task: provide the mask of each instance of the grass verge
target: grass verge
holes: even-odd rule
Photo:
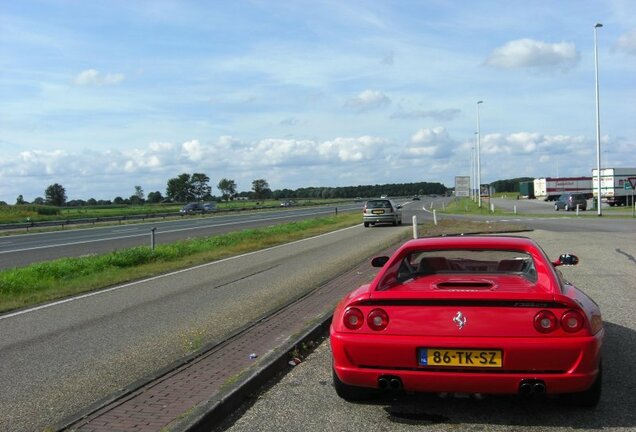
[[[313,236],[360,223],[360,215],[355,212],[327,217],[305,220],[263,228],[239,231],[217,236],[206,237],[157,246],[154,251],[145,246],[141,246],[100,255],[95,255],[73,258],[66,258],[30,265],[25,267],[0,271],[0,312],[7,311],[139,279],[201,264],[216,260]]]

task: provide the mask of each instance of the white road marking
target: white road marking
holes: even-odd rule
[[[88,293],[42,305],[4,315],[0,315],[0,320],[6,319],[48,308],[62,304],[71,302],[103,294],[147,282],[164,278],[170,276],[214,265],[236,259],[270,251],[276,249],[300,243],[360,227],[361,224],[345,228],[327,233],[268,248],[239,255],[215,261],[157,276],[113,287],[98,291]]]

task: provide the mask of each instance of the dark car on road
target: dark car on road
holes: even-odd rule
[[[192,214],[199,213],[216,212],[217,210],[216,203],[211,202],[209,203],[189,203],[180,209],[180,214]]]
[[[578,204],[579,209],[585,211],[587,207],[587,200],[584,194],[571,193],[567,193],[560,196],[558,200],[555,203],[555,211],[560,211],[558,210],[563,209],[566,211],[572,211],[576,210]]]

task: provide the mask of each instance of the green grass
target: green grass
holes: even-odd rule
[[[482,199],[482,205],[481,209],[477,203],[468,198],[460,198],[449,202],[442,208],[437,208],[438,211],[451,214],[465,214],[488,215],[509,215],[513,213],[496,208],[494,213],[489,210],[490,205],[489,200]]]
[[[105,254],[71,258],[65,258],[30,265],[25,267],[0,271],[0,312],[31,305],[105,287],[204,263],[243,253],[293,241],[361,223],[360,215],[356,212],[283,224],[265,228],[244,230],[221,235],[181,241],[164,245],[158,245],[154,251],[144,246],[121,250]]]

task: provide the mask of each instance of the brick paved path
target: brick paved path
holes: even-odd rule
[[[259,373],[269,364],[278,360],[286,362],[285,353],[299,341],[300,336],[329,320],[336,302],[352,289],[363,283],[370,282],[376,272],[367,261],[336,278],[304,297],[184,365],[147,384],[63,429],[72,431],[91,432],[186,430],[202,423],[202,418],[207,417],[205,422],[218,421],[222,418],[210,419],[208,413],[230,394],[236,394],[249,377]]]

